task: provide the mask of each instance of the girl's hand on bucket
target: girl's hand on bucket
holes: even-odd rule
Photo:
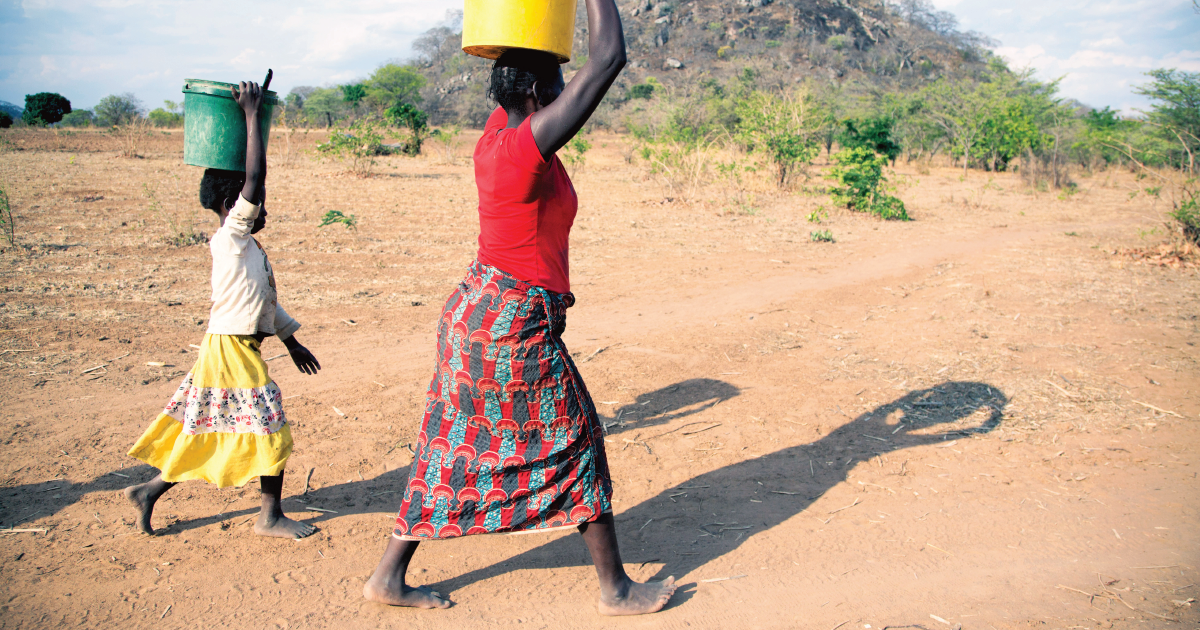
[[[232,87],[233,97],[248,115],[257,113],[263,101],[263,92],[258,83],[242,81],[237,87]]]

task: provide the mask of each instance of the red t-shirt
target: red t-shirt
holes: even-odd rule
[[[494,266],[519,279],[557,293],[565,293],[570,291],[568,252],[569,235],[577,210],[577,197],[566,171],[556,155],[544,160],[532,134],[530,116],[517,129],[507,129],[508,115],[502,108],[497,108],[490,117],[473,154],[479,199],[480,231],[478,257],[480,262]]]

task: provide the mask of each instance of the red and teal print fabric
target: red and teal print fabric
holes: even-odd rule
[[[573,295],[552,293],[519,280],[494,267],[474,261],[466,277],[446,303],[438,328],[438,365],[426,396],[426,409],[394,534],[408,540],[442,539],[474,534],[539,530],[588,523],[611,509],[611,486],[601,427],[593,402],[561,338],[567,308],[574,303]]]

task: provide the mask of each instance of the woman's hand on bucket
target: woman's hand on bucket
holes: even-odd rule
[[[248,115],[257,114],[263,102],[263,91],[258,83],[242,81],[238,87],[232,87],[233,97]]]

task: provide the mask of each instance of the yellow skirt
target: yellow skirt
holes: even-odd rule
[[[161,470],[164,481],[175,482],[202,478],[220,487],[241,486],[256,477],[281,475],[294,444],[281,406],[282,396],[276,384],[271,380],[259,350],[260,342],[251,336],[205,334],[196,363],[166,407],[127,454]]]

